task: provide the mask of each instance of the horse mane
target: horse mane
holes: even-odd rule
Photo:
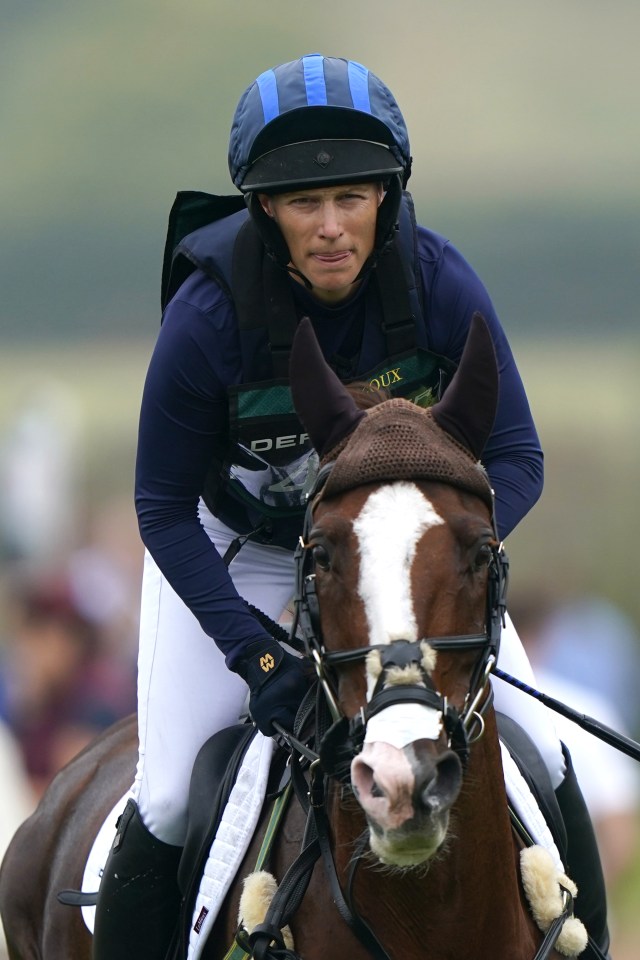
[[[367,381],[355,381],[345,385],[346,391],[352,398],[358,409],[365,411],[390,399],[392,395],[388,389],[375,387],[371,386]]]

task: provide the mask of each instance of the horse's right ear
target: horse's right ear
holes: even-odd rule
[[[499,379],[498,365],[492,338],[486,321],[480,313],[474,313],[458,369],[440,401],[430,409],[438,425],[469,450],[479,459],[492,431],[498,403]]]
[[[353,399],[325,359],[316,338],[310,319],[304,316],[299,324],[294,337],[290,357],[290,385],[295,409],[314,447],[321,457],[352,432],[365,415],[356,405]]]

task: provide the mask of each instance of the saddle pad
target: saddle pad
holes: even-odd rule
[[[224,811],[205,866],[193,912],[187,960],[198,960],[221,905],[242,861],[255,831],[266,793],[274,741],[258,732],[247,750]]]
[[[500,741],[504,779],[508,798],[516,813],[534,841],[549,852],[558,871],[564,874],[564,869],[558,849],[536,799],[504,743]]]

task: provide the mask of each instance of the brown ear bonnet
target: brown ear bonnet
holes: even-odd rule
[[[359,410],[351,396],[324,360],[309,320],[305,318],[300,322],[292,347],[290,380],[294,405],[323,463],[334,461],[334,465],[323,489],[324,498],[370,482],[423,479],[440,481],[477,495],[492,509],[493,495],[488,478],[479,458],[492,429],[498,398],[498,371],[492,340],[484,318],[476,314],[473,319],[458,370],[441,400],[427,411],[402,398],[389,399],[365,411]]]

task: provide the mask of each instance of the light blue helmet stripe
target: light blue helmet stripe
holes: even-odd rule
[[[257,78],[256,83],[259,90],[261,99],[265,125],[278,116],[280,112],[276,78],[274,70],[267,70]]]
[[[324,73],[324,58],[320,55],[305,56],[302,61],[303,65],[308,106],[323,106],[327,105],[327,94]]]
[[[371,107],[368,82],[369,72],[367,68],[358,63],[353,61],[348,61],[348,71],[350,90],[354,108],[367,113],[371,113]]]

